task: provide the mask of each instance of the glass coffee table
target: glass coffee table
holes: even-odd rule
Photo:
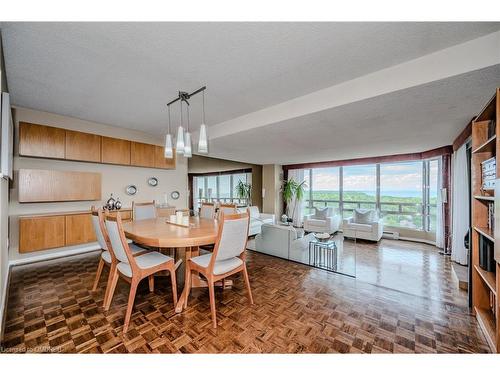
[[[319,268],[327,270],[337,272],[337,246],[334,240],[331,238],[326,241],[321,241],[316,239],[309,241],[309,265]]]

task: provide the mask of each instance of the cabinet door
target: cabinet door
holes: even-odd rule
[[[122,221],[127,222],[132,220],[132,210],[130,209],[126,209],[117,211],[112,211],[108,214],[111,216],[116,217],[116,215],[119,211]]]
[[[19,218],[19,252],[24,253],[66,246],[65,245],[65,223],[64,216],[49,216],[45,217],[41,217]]]
[[[19,154],[22,156],[29,156],[64,159],[65,155],[65,131],[66,130],[47,126],[21,122],[19,124]]]
[[[174,148],[174,151],[173,158],[165,158],[164,155],[164,147],[160,146],[155,146],[155,168],[170,169],[175,169],[176,163],[176,153]]]
[[[109,137],[102,137],[102,143],[101,141],[102,149],[102,162],[104,163],[124,165],[130,165],[131,146],[131,142],[127,140],[111,138]]]
[[[101,162],[101,137],[102,136],[75,131],[65,130],[65,158],[69,160],[77,160],[93,162]]]
[[[148,167],[155,167],[155,147],[154,145],[136,142],[131,142],[131,165],[135,166]]]
[[[176,208],[174,207],[161,207],[157,208],[157,216],[160,217],[165,217],[169,218],[171,214],[172,215],[175,215],[176,211]]]
[[[66,246],[81,244],[97,241],[92,221],[91,214],[78,214],[76,215],[69,215],[65,216],[65,222],[66,238],[65,242]]]

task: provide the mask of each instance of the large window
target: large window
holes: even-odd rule
[[[247,203],[245,199],[240,199],[237,194],[236,187],[239,181],[251,184],[251,171],[239,171],[234,173],[222,172],[217,175],[212,174],[208,175],[198,175],[193,177],[193,206],[196,211],[199,207],[201,202],[217,202],[228,203],[245,204]]]
[[[384,219],[386,226],[401,227],[417,230],[422,230],[436,232],[436,209],[438,189],[439,159],[424,160],[394,163],[386,163],[356,166],[348,166],[329,168],[316,168],[304,170],[304,174],[307,185],[305,208],[306,213],[312,211],[313,207],[333,207],[344,217],[350,217],[355,208],[377,208]]]

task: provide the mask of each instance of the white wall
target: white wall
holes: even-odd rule
[[[30,122],[74,130],[155,144],[161,144],[157,138],[144,133],[86,121],[44,112],[22,108],[16,108],[14,113],[15,129],[14,183],[12,187],[9,207],[11,244],[9,255],[11,261],[37,257],[41,255],[54,254],[62,251],[88,248],[88,246],[75,246],[23,254],[18,253],[18,215],[77,210],[87,210],[93,205],[102,206],[111,193],[122,201],[124,207],[131,207],[132,200],[145,201],[154,199],[162,203],[166,192],[169,196],[172,191],[176,190],[180,192],[180,198],[175,201],[170,199],[168,203],[180,208],[186,208],[188,196],[187,191],[187,159],[181,156],[177,160],[177,166],[175,170],[165,170],[148,168],[108,165],[103,164],[57,160],[22,157],[18,156],[18,121]],[[98,172],[102,174],[102,201],[65,202],[51,203],[18,203],[17,171],[24,168]],[[125,187],[130,184],[137,185],[138,193],[133,197],[125,195]],[[152,176],[158,177],[159,183],[157,187],[150,187],[147,183],[147,179]]]

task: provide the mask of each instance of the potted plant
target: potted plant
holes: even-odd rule
[[[250,207],[251,195],[251,191],[252,187],[251,184],[243,182],[244,181],[239,180],[236,186],[236,193],[239,199],[245,199],[248,207],[249,205]]]
[[[282,191],[284,200],[286,204],[287,213],[290,214],[290,209],[292,209],[291,217],[288,218],[288,222],[293,222],[293,218],[296,210],[297,202],[302,200],[304,196],[306,185],[307,187],[305,180],[299,183],[292,178],[291,179],[284,181]],[[291,206],[293,199],[294,201],[293,209]]]

